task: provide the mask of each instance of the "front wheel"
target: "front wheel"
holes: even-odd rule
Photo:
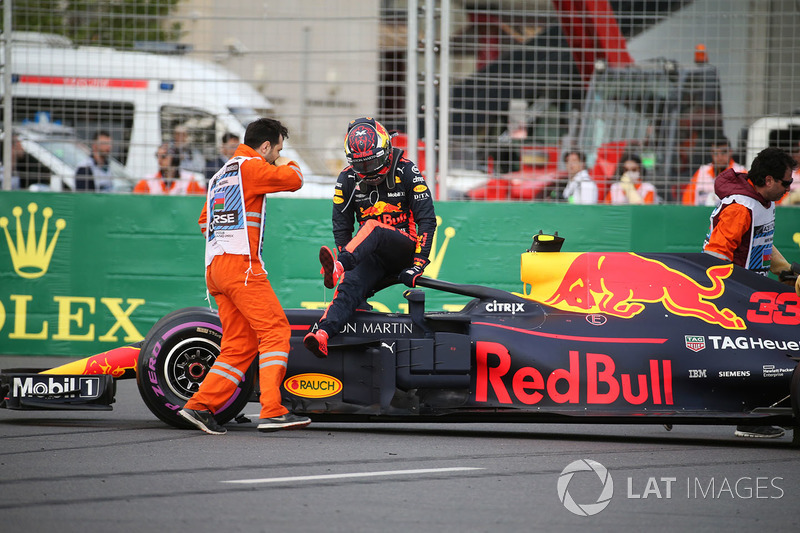
[[[222,331],[218,315],[210,309],[202,307],[192,307],[175,311],[160,319],[150,330],[144,340],[138,357],[137,374],[137,384],[145,404],[159,419],[172,426],[180,428],[192,427],[177,413],[197,390],[211,368],[220,352]],[[224,424],[240,413],[249,400],[254,388],[256,368],[252,364],[230,400],[214,416],[219,424]]]

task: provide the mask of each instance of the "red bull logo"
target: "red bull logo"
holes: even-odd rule
[[[120,347],[76,361],[72,362],[41,372],[43,374],[65,374],[88,375],[101,374],[110,375],[116,378],[131,377],[135,376],[138,357],[141,348],[134,345]]]
[[[661,303],[668,311],[681,316],[689,316],[730,329],[745,329],[745,321],[728,308],[720,309],[712,302],[725,292],[724,280],[733,272],[733,264],[712,266],[705,271],[710,285],[702,285],[683,273],[660,262],[631,253],[561,253],[555,254],[527,253],[522,256],[522,282],[531,285],[531,290],[523,296],[562,310],[591,314],[598,313],[629,319],[642,312],[648,303]]]
[[[385,213],[398,213],[403,211],[399,206],[382,201],[378,201],[373,205],[369,207],[361,209],[361,214],[363,218],[372,217],[376,218]]]

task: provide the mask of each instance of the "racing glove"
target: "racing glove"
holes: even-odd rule
[[[405,285],[412,288],[416,286],[416,281],[422,274],[426,266],[429,262],[428,259],[419,256],[415,256],[413,266],[400,272],[398,279]]]

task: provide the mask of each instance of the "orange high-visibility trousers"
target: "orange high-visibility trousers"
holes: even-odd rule
[[[223,333],[220,354],[198,390],[186,405],[187,409],[218,411],[229,401],[255,357],[259,355],[259,375],[261,411],[260,418],[272,418],[289,412],[281,403],[280,387],[286,372],[291,332],[288,320],[259,261],[251,261],[248,256],[225,254],[214,258],[206,273],[207,286],[217,305]]]

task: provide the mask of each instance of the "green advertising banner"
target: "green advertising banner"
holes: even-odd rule
[[[203,204],[203,198],[120,195],[6,192],[0,193],[0,332],[0,354],[85,356],[141,340],[158,318],[180,307],[208,305],[203,274],[203,240],[196,222]],[[708,227],[709,208],[673,206],[580,206],[560,204],[438,202],[436,208],[439,224],[427,276],[454,282],[485,285],[520,292],[520,255],[531,245],[532,235],[541,230],[565,237],[564,251],[699,252]],[[272,283],[284,307],[324,308],[334,293],[323,287],[317,253],[321,245],[332,245],[330,201],[272,197],[268,202],[263,257]],[[776,245],[790,261],[800,261],[800,209],[778,208]],[[377,293],[370,301],[377,311],[405,312],[404,286],[398,285]],[[466,297],[426,290],[428,310],[456,310],[468,302]]]

